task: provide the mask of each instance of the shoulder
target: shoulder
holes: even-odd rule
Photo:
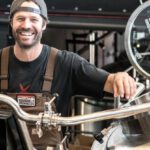
[[[51,49],[59,51],[58,52],[57,56],[59,60],[64,60],[62,61],[66,60],[79,59],[80,59],[80,56],[79,55],[72,52],[66,50],[58,49],[57,48],[46,45],[45,44],[43,48],[45,49],[43,50],[50,51],[51,51]]]
[[[94,71],[98,70],[95,68],[97,67],[91,64],[84,58],[75,53],[64,50],[60,50],[62,51],[59,51],[56,64],[57,64],[57,67],[62,68],[64,68],[64,70],[70,70],[72,72],[76,73],[80,72],[78,73],[85,72],[95,72],[92,70],[96,70]]]
[[[58,53],[58,59],[61,61],[69,63],[80,63],[82,61],[86,61],[86,60],[77,54],[66,50],[59,50]]]
[[[56,64],[62,67],[65,66],[65,68],[67,68],[71,67],[72,69],[75,68],[73,69],[78,69],[82,67],[83,67],[83,68],[88,66],[91,65],[87,60],[77,54],[66,50],[62,50],[58,49],[58,51],[56,59]]]

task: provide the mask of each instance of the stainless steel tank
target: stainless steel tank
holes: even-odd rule
[[[113,99],[111,100],[106,100],[109,98],[102,100],[101,100],[91,97],[83,96],[79,95],[81,96],[76,96],[75,100],[76,104],[75,115],[80,115],[89,114],[95,112],[102,111],[108,109],[112,109],[113,107]],[[82,124],[81,124],[75,128],[79,128],[78,129],[81,134],[85,134],[92,135],[97,133],[104,128],[104,127],[109,126],[112,121],[111,120],[107,121],[109,120],[106,120],[94,122],[89,122]]]
[[[122,119],[119,120],[115,122],[107,129],[105,129],[100,133],[104,135],[103,138],[101,135],[101,139],[97,140],[95,140],[91,149],[92,150],[148,150],[146,149],[150,150],[150,112],[146,112],[144,113],[136,114],[136,115]],[[124,105],[121,107],[124,107],[141,104],[150,102],[150,92],[149,92],[140,96]]]

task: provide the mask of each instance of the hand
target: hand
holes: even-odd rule
[[[136,83],[132,77],[130,76],[125,72],[120,72],[113,74],[109,74],[104,87],[104,90],[108,92],[112,92],[114,93],[114,97],[118,97],[119,96],[123,98],[124,96],[127,99],[129,99],[133,97],[136,91]]]

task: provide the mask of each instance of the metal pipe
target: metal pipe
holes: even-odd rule
[[[143,4],[143,1],[141,0],[139,0],[140,4]]]
[[[130,101],[134,99],[142,93],[145,89],[145,85],[143,83],[137,82],[136,81],[137,88],[136,92],[133,97],[128,101]]]
[[[45,114],[42,119],[40,115],[35,115],[29,114],[23,111],[15,100],[5,95],[0,94],[0,101],[5,103],[11,106],[13,109],[16,115],[21,119],[28,122],[34,122],[41,121],[41,118],[43,123],[49,123],[53,125],[66,125],[64,126],[71,125],[75,125],[87,122],[92,122],[111,119],[116,119],[123,118],[135,115],[141,113],[145,112],[150,111],[150,103],[148,103],[132,106],[128,106],[124,108],[114,109],[98,112],[90,114],[82,115],[83,116],[65,117],[60,117],[55,114],[51,115],[49,115]]]
[[[63,125],[75,125],[88,122],[103,121],[101,120],[116,119],[125,118],[131,116],[141,113],[143,113],[149,111],[150,111],[150,103],[144,103],[146,104],[142,104],[128,107],[116,109],[108,110],[99,112],[86,115],[81,116],[67,117],[59,117],[55,119],[56,124]]]
[[[34,122],[39,121],[41,121],[41,117],[37,115],[35,115],[29,114],[22,110],[17,102],[12,98],[6,95],[0,94],[0,102],[3,102],[10,106],[11,106],[11,107],[14,111],[14,112],[21,120]]]

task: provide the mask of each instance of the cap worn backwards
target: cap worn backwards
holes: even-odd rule
[[[47,7],[44,1],[45,0],[14,0],[12,3],[11,7],[10,8],[10,18],[12,18],[15,13],[19,11],[27,11],[35,13],[37,13],[43,17],[44,19],[48,20],[47,9]],[[39,6],[40,10],[39,9],[31,8],[30,6],[28,7],[21,7],[21,5],[25,2],[33,2]]]

